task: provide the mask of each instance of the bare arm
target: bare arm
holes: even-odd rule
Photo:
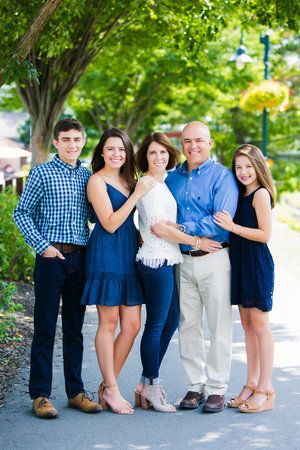
[[[240,225],[234,223],[230,214],[226,211],[217,212],[214,216],[214,220],[216,224],[229,231],[250,240],[265,243],[269,241],[271,233],[272,223],[270,199],[270,195],[266,189],[260,189],[254,194],[253,205],[257,218],[258,224],[258,228],[243,227]]]
[[[156,236],[164,239],[171,242],[174,242],[188,245],[193,247],[196,243],[196,237],[191,235],[186,234],[177,228],[177,224],[173,224],[170,222],[161,221],[151,227],[151,229]],[[222,248],[220,243],[210,239],[206,237],[201,237],[199,249],[209,252],[213,252],[217,251]]]
[[[151,177],[143,177],[138,181],[135,189],[123,206],[116,211],[113,211],[112,205],[106,189],[106,184],[100,175],[96,173],[90,177],[87,187],[87,196],[93,207],[98,218],[105,230],[111,233],[115,232],[125,221],[133,209],[140,198],[153,187],[155,183]]]

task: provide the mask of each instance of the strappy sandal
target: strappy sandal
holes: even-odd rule
[[[264,411],[273,409],[274,408],[275,398],[275,391],[265,391],[265,392],[256,390],[249,400],[245,401],[239,408],[239,410],[243,413],[256,413]],[[259,406],[258,407],[256,403],[255,402],[254,394],[261,394],[266,396],[267,397],[265,401]]]
[[[126,415],[130,415],[134,414],[134,410],[130,404],[130,403],[123,399],[126,404],[126,407],[122,408],[114,408],[107,399],[104,399],[103,395],[106,389],[113,388],[117,386],[117,384],[110,385],[106,385],[103,381],[99,387],[98,393],[99,399],[99,403],[102,409],[105,410],[110,409],[113,413]]]
[[[240,393],[235,397],[230,399],[227,404],[228,404],[228,407],[234,408],[238,408],[248,400],[253,394],[256,388],[256,386],[252,386],[245,384],[247,385],[244,385]],[[246,388],[252,391],[250,395],[245,399],[242,398],[242,395]]]

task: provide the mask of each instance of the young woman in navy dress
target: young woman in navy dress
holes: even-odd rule
[[[234,154],[232,168],[239,186],[240,194],[237,210],[233,220],[228,212],[224,211],[218,212],[215,216],[215,222],[223,228],[231,232],[230,249],[230,256],[232,268],[231,294],[232,304],[239,306],[241,320],[245,333],[245,338],[247,361],[247,380],[239,395],[229,401],[228,406],[236,408],[245,413],[254,413],[272,409],[274,405],[275,394],[272,385],[272,374],[274,347],[272,334],[269,324],[269,312],[272,308],[272,301],[274,282],[274,267],[273,260],[267,245],[270,238],[272,225],[271,210],[274,206],[275,192],[270,172],[262,152],[255,146],[246,144],[238,147]]]
[[[104,410],[108,408],[118,414],[132,414],[134,411],[131,405],[122,397],[117,386],[116,379],[129,353],[140,327],[141,304],[143,303],[143,296],[135,261],[135,256],[137,252],[137,234],[133,219],[134,210],[137,202],[155,183],[150,177],[144,177],[135,183],[135,166],[132,143],[126,133],[117,128],[112,128],[103,133],[93,155],[92,162],[93,174],[90,178],[87,187],[88,198],[94,209],[96,223],[87,247],[86,273],[85,287],[82,299],[82,305],[97,305],[99,323],[95,339],[96,352],[103,379],[99,387],[99,402]],[[115,339],[115,331],[120,320],[120,332]]]

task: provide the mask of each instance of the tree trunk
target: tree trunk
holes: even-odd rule
[[[33,20],[28,29],[23,36],[20,41],[18,45],[15,53],[12,59],[23,61],[26,59],[34,45],[37,41],[41,34],[44,27],[49,20],[52,15],[58,7],[62,2],[64,0],[47,0],[41,8],[37,16]],[[0,72],[0,87],[5,83]]]

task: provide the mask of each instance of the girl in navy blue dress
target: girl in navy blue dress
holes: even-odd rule
[[[247,361],[247,380],[239,395],[228,402],[228,406],[236,408],[245,413],[254,413],[272,409],[274,405],[275,394],[272,385],[272,375],[274,346],[273,339],[269,323],[269,312],[272,308],[272,301],[274,282],[274,267],[273,260],[267,245],[270,238],[272,225],[271,210],[274,206],[275,192],[270,172],[262,152],[255,146],[246,144],[238,147],[234,154],[232,168],[239,186],[240,194],[237,210],[233,220],[228,212],[224,211],[218,212],[215,216],[215,222],[223,228],[231,232],[230,247],[230,256],[232,268],[231,294],[232,304],[239,306],[241,322],[245,332],[245,337]]]
[[[132,406],[121,395],[116,383],[116,379],[129,353],[140,327],[141,304],[143,303],[143,296],[135,261],[135,256],[137,252],[137,234],[133,220],[133,215],[136,203],[155,183],[150,177],[144,177],[135,184],[135,167],[132,143],[124,132],[117,128],[112,128],[103,133],[93,155],[92,164],[93,174],[90,178],[87,187],[88,198],[94,209],[96,223],[87,247],[86,273],[86,281],[82,301],[83,305],[97,305],[99,323],[95,339],[96,352],[103,379],[99,387],[99,402],[104,409],[110,408],[113,412],[121,414],[130,414],[134,412]],[[120,320],[120,332],[115,339],[115,331]]]

